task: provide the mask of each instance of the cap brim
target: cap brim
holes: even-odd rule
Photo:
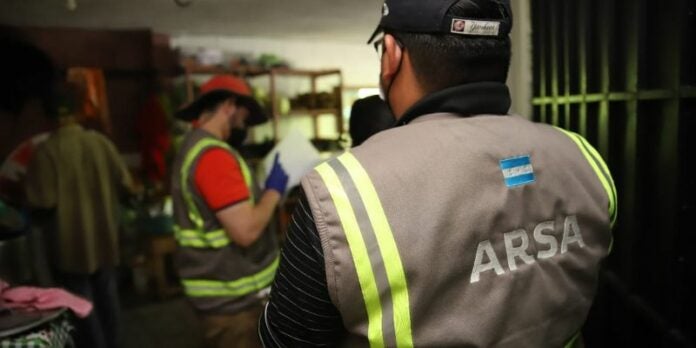
[[[367,44],[371,44],[380,33],[383,32],[383,29],[381,25],[378,25],[373,33],[367,42]]]
[[[261,106],[253,97],[247,96],[237,95],[237,104],[245,107],[249,110],[249,115],[246,121],[246,125],[250,127],[262,124],[268,121],[269,119],[267,115]]]
[[[193,102],[175,113],[175,118],[185,121],[190,122],[198,119],[203,112],[213,104],[218,102],[223,99],[234,97],[237,105],[242,106],[248,109],[249,115],[245,123],[249,127],[258,125],[267,122],[269,119],[260,104],[252,97],[238,94],[225,90],[215,90],[204,94],[199,97]]]
[[[195,102],[190,103],[185,107],[177,111],[174,115],[175,118],[187,122],[191,122],[197,119],[200,115],[203,109]]]

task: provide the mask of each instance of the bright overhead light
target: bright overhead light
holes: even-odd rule
[[[77,6],[77,0],[66,0],[66,8],[71,11],[72,11],[76,10]]]
[[[360,99],[374,95],[378,95],[380,91],[379,92],[379,88],[360,88],[358,91],[358,98],[360,98]]]

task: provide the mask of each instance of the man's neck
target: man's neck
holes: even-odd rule
[[[405,53],[401,67],[400,72],[393,81],[390,93],[392,96],[391,103],[393,110],[392,110],[397,120],[401,118],[403,114],[426,95],[411,67],[410,55]],[[398,94],[398,98],[394,98],[394,94]]]
[[[208,121],[203,123],[200,127],[200,129],[204,130],[212,135],[216,138],[220,140],[224,139],[223,138],[223,133],[219,126],[212,120],[208,120]]]

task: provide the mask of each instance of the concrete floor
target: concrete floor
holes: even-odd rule
[[[160,301],[124,301],[121,317],[121,348],[158,348],[162,347],[173,348],[203,348],[201,328],[193,310],[183,297]]]

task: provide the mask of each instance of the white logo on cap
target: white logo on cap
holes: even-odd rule
[[[383,5],[383,16],[388,16],[390,12],[389,13],[389,8],[386,2]]]
[[[500,22],[458,19],[453,19],[451,27],[451,33],[465,35],[492,36],[498,36],[500,31]]]

